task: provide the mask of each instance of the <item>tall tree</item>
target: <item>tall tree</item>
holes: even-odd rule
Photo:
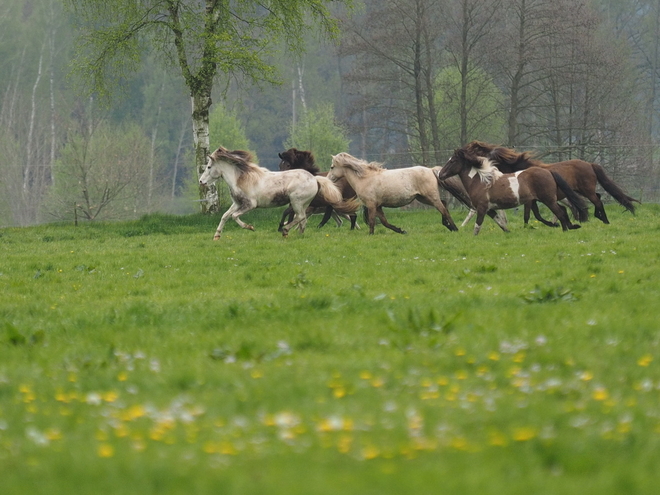
[[[437,134],[434,89],[436,71],[439,65],[439,46],[444,33],[433,24],[435,20],[442,19],[444,6],[443,2],[436,0],[387,0],[368,2],[365,14],[347,25],[347,33],[342,44],[342,55],[352,60],[352,69],[345,77],[349,90],[355,94],[350,116],[365,135],[369,134],[370,141],[388,153],[402,149],[409,151],[413,142],[418,151],[414,157],[415,161],[426,165],[438,162],[439,140]],[[407,156],[399,162],[410,162]]]
[[[303,35],[309,27],[308,16],[318,22],[325,33],[334,34],[338,28],[327,6],[331,0],[247,0],[239,2],[227,0],[146,0],[137,2],[133,0],[111,0],[103,3],[93,0],[65,0],[79,22],[82,31],[76,63],[78,74],[84,77],[89,91],[110,95],[126,74],[139,66],[140,56],[147,41],[162,54],[165,61],[175,61],[190,93],[192,105],[192,121],[196,166],[199,174],[204,169],[209,148],[209,109],[212,103],[212,93],[217,76],[244,75],[250,80],[276,82],[275,68],[267,60],[278,40],[283,40],[288,48],[300,54],[303,47]],[[212,188],[199,191],[204,211],[217,211],[218,207],[216,192]]]

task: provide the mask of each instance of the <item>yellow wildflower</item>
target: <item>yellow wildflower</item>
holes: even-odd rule
[[[528,441],[536,437],[537,431],[532,427],[518,427],[513,430],[513,434],[512,436],[514,440],[520,442],[524,441]]]
[[[653,358],[654,357],[649,354],[645,354],[638,359],[637,362],[638,365],[644,367],[648,366],[652,362]]]
[[[111,445],[107,444],[104,443],[99,446],[98,451],[98,456],[104,458],[108,458],[113,457],[114,453],[114,449]]]

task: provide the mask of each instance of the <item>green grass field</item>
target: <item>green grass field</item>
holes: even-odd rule
[[[229,222],[221,241],[211,241],[219,217],[150,216],[131,223],[54,225],[0,231],[0,494],[403,494],[653,494],[660,482],[660,206],[643,204],[635,217],[609,204],[610,226],[593,219],[577,231],[523,227],[521,214],[508,213],[512,232],[505,235],[490,219],[476,238],[471,226],[450,234],[435,211],[388,211],[388,219],[409,232],[404,237],[377,226],[375,235],[329,226],[319,230],[315,216],[304,236],[294,232],[285,240],[275,231],[280,211],[256,211],[243,217],[258,229],[250,233]],[[466,211],[452,212],[459,224]]]

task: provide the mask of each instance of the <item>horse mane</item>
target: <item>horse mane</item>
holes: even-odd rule
[[[533,166],[537,166],[541,164],[540,160],[535,159],[533,153],[529,152],[517,152],[513,149],[478,141],[472,141],[463,148],[467,151],[481,157],[486,157],[496,162],[498,166],[502,168],[505,172],[513,172],[525,169]]]
[[[220,146],[219,148],[209,156],[216,161],[222,160],[230,163],[237,168],[241,175],[246,174],[257,173],[261,171],[261,167],[253,163],[254,158],[251,152],[243,150],[238,150],[230,151]]]
[[[486,157],[477,156],[476,159],[477,165],[473,165],[473,167],[479,176],[482,183],[487,184],[488,187],[492,186],[493,182],[504,174],[497,168],[492,160]]]
[[[333,162],[337,161],[342,166],[351,170],[359,177],[363,177],[366,173],[378,173],[385,170],[381,163],[377,162],[368,162],[365,160],[359,159],[347,153],[343,152],[333,156]]]
[[[315,159],[313,153],[309,151],[305,151],[294,148],[291,148],[279,154],[279,157],[284,161],[285,161],[289,164],[291,169],[301,169],[306,170],[313,175],[317,175],[322,172],[319,167],[315,164]]]
[[[486,157],[498,146],[487,143],[475,140],[467,144],[464,148],[467,151],[473,154],[479,156]]]
[[[533,158],[533,154],[529,152],[524,152],[518,153],[509,148],[499,147],[495,147],[488,156],[488,157],[497,163],[506,167],[512,171],[517,171],[526,169],[532,166],[537,166],[542,163],[538,160]]]

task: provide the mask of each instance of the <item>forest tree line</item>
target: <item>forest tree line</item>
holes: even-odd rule
[[[453,149],[475,139],[534,151],[546,162],[575,157],[600,163],[634,195],[646,201],[657,201],[660,170],[660,0],[363,0],[350,11],[337,9],[341,29],[336,40],[308,35],[304,57],[295,57],[282,50],[272,56],[280,84],[252,84],[247,78],[220,76],[214,90],[210,121],[210,145],[251,149],[264,167],[277,168],[277,153],[291,146],[313,150],[321,166],[327,168],[331,153],[347,151],[362,158],[385,162],[388,167],[444,164]],[[134,218],[153,211],[186,213],[200,210],[192,145],[190,94],[176,69],[144,43],[140,64],[131,72],[118,75],[122,83],[109,102],[81,92],[71,68],[78,40],[74,13],[58,0],[5,0],[0,7],[0,55],[4,63],[0,76],[0,226],[66,220]]]

